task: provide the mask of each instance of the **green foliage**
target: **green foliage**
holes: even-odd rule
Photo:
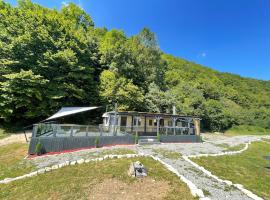
[[[110,109],[117,102],[120,110],[129,110],[172,113],[172,107],[176,106],[178,114],[189,115],[197,115],[203,118],[202,124],[203,128],[212,131],[222,131],[238,125],[258,126],[270,130],[270,82],[250,79],[226,73],[221,73],[186,60],[163,54],[159,48],[155,34],[147,28],[143,28],[137,35],[127,37],[124,32],[114,29],[96,28],[90,16],[81,8],[72,3],[64,6],[59,10],[45,8],[28,0],[20,0],[15,8],[1,0],[0,3],[0,120],[10,124],[20,123],[26,124],[43,119],[63,106],[108,105]]]
[[[112,72],[108,70],[104,70],[101,75],[100,78],[100,96],[103,97],[104,101],[112,105],[115,103],[118,103],[118,108],[121,110],[131,110],[142,107],[142,106],[144,99],[143,93],[138,86],[134,85],[132,81],[127,79],[123,77],[118,77],[118,75],[114,72]]]
[[[161,139],[159,131],[157,134],[157,139],[160,143],[161,141]]]
[[[33,74],[32,70],[28,71],[21,70],[19,73],[12,73],[3,75],[5,82],[0,82],[0,105],[1,103],[0,112],[0,117],[8,121],[12,118],[15,117],[19,119],[24,117],[25,119],[33,117],[37,117],[43,114],[42,111],[48,105],[46,102],[47,98],[45,98],[44,90],[43,89],[48,81],[41,76]]]
[[[98,148],[100,147],[100,137],[98,135],[95,139],[95,147]]]
[[[39,140],[35,147],[35,152],[38,156],[39,155],[43,154],[43,146],[41,142]]]
[[[166,91],[162,91],[159,86],[154,83],[152,83],[149,85],[148,92],[145,96],[145,105],[147,110],[151,112],[166,113],[171,113],[171,110],[175,102],[176,98],[171,92],[170,90]]]
[[[187,115],[197,115],[202,117],[202,124],[203,128],[212,131],[222,131],[238,125],[246,125],[259,126],[263,128],[269,129],[270,123],[269,113],[270,111],[270,91],[269,82],[250,79],[226,73],[221,73],[194,63],[168,55],[163,54],[163,59],[167,61],[168,67],[165,76],[165,80],[168,91],[171,91],[175,100],[175,104],[178,112]]]
[[[64,105],[78,105],[95,104],[98,100],[97,86],[98,82],[97,77],[94,81],[94,75],[100,73],[100,69],[97,62],[99,58],[96,37],[91,35],[93,27],[90,17],[81,9],[73,4],[63,7],[61,11],[52,10],[40,6],[29,1],[19,1],[18,7],[7,6],[1,2],[0,11],[1,20],[0,23],[0,79],[1,95],[0,99],[1,107],[0,117],[8,121],[14,121],[25,119],[36,120],[45,117],[53,111]]]

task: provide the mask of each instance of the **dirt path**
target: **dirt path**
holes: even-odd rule
[[[0,146],[9,145],[7,144],[16,143],[26,143],[26,141],[24,133],[18,133],[16,134],[12,134],[9,136],[5,138],[1,139],[0,140]],[[30,136],[31,138],[31,133],[29,132],[26,133],[28,134],[26,134],[29,142],[29,140]]]

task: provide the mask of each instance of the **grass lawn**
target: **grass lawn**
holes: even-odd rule
[[[131,159],[113,159],[100,162],[93,162],[72,166],[67,166],[51,172],[34,177],[16,181],[5,185],[1,185],[0,190],[0,199],[53,199],[118,199],[122,200],[129,199],[140,199],[144,200],[151,199],[175,199],[183,200],[196,199],[191,195],[187,186],[176,176],[167,170],[158,162],[150,158],[133,158]],[[148,170],[148,177],[141,180],[129,177],[127,173],[131,161],[136,161],[138,160],[143,163]]]
[[[22,175],[26,173],[28,173],[35,169],[34,165],[32,165],[30,161],[22,159],[27,155],[28,148],[28,144],[17,143],[13,143],[13,144],[2,146],[0,146],[0,180],[4,179],[5,178],[10,178]]]
[[[245,146],[245,144],[241,144],[233,146],[231,146],[226,143],[222,143],[220,144],[216,144],[214,145],[222,148],[224,148],[226,149],[222,151],[224,152],[237,151],[238,151],[244,148]]]
[[[244,187],[250,190],[261,197],[265,199],[270,199],[270,160],[265,159],[264,156],[270,156],[270,145],[265,142],[257,142],[251,144],[248,150],[240,154],[236,155],[215,157],[206,157],[191,159],[205,168],[223,179],[231,180],[234,183],[238,183],[244,185]]]
[[[239,125],[241,126],[237,126],[233,127],[225,132],[224,134],[225,136],[229,136],[246,135],[270,135],[270,130],[265,129],[261,127],[253,126],[243,125]]]

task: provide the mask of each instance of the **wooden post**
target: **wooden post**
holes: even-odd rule
[[[138,125],[139,117],[137,116],[135,117],[136,123],[136,135],[138,135]]]
[[[33,127],[32,134],[32,138],[35,138],[37,134],[38,126],[38,124],[35,124]]]
[[[176,122],[177,118],[176,117],[172,117],[173,125],[174,136],[175,134],[176,136]]]
[[[73,137],[73,126],[71,126],[71,129],[70,136]]]
[[[56,123],[55,126],[53,123],[52,127],[53,125],[52,129],[53,127],[53,137],[56,137],[56,131],[57,133],[56,125],[57,127]]]
[[[200,135],[200,120],[198,119],[193,119],[194,123],[195,133],[196,135]]]
[[[131,133],[133,133],[133,128],[134,120],[134,116],[132,114],[131,125]]]
[[[89,126],[86,126],[86,136],[88,136]]]
[[[144,134],[146,134],[146,124],[147,126],[146,119],[147,119],[146,116],[146,114],[144,120],[145,120],[144,127]]]
[[[160,116],[158,116],[156,117],[157,123],[157,136],[159,134],[159,130],[160,122]]]
[[[115,103],[115,107],[114,116],[114,120],[113,131],[113,135],[116,136],[116,125],[117,119],[116,121],[117,113],[117,103]]]

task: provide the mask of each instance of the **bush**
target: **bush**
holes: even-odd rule
[[[96,137],[95,142],[95,147],[98,148],[100,147],[100,138],[98,137]]]
[[[160,143],[161,142],[160,135],[160,133],[157,133],[157,139]]]
[[[39,156],[43,154],[44,153],[43,150],[43,146],[40,141],[36,144],[35,149],[35,153]]]

